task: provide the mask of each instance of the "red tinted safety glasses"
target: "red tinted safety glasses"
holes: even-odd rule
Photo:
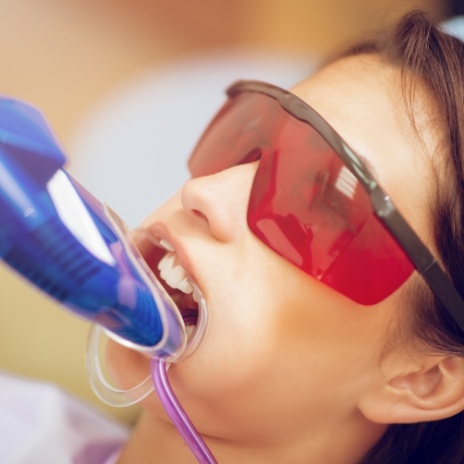
[[[252,232],[273,250],[302,270],[340,293],[361,304],[370,305],[380,302],[401,286],[416,268],[459,325],[464,331],[464,303],[448,278],[435,259],[406,222],[357,156],[327,122],[306,103],[289,92],[269,84],[252,81],[242,81],[231,86],[227,91],[229,99],[209,125],[196,147],[189,161],[189,167],[193,177],[213,174],[239,164],[260,160],[250,194],[247,216],[248,224]]]

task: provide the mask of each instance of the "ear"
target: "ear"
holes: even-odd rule
[[[410,423],[440,420],[458,413],[464,409],[464,358],[453,356],[433,356],[417,355],[414,359],[396,356],[396,362],[388,361],[385,372],[382,364],[383,381],[379,382],[374,388],[363,395],[358,404],[358,408],[365,417],[374,422],[387,424],[400,423]]]

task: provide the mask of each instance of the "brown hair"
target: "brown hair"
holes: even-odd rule
[[[430,94],[434,113],[434,119],[437,123],[441,138],[439,162],[440,166],[435,173],[437,181],[437,194],[431,206],[434,220],[434,236],[440,259],[460,294],[464,295],[464,77],[464,42],[445,33],[436,22],[420,11],[414,11],[405,15],[391,32],[364,42],[349,50],[346,55],[376,52],[401,69],[403,80],[403,94],[406,104],[404,109],[412,115],[412,99],[415,80],[423,83]],[[363,464],[399,464],[403,463],[440,464],[464,463],[464,435],[462,427],[464,415],[460,414],[440,421],[418,424],[392,425],[380,441],[363,460]],[[415,279],[411,298],[406,298],[415,308],[408,312],[408,330],[426,346],[435,351],[464,356],[464,336],[422,280]]]

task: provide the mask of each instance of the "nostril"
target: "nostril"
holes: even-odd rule
[[[202,224],[210,229],[211,229],[211,226],[210,221],[207,215],[200,210],[198,209],[191,209],[190,212],[197,221],[198,219],[198,223]]]
[[[203,219],[208,222],[208,220],[205,214],[201,212],[202,211],[195,209],[193,209],[191,210],[193,214]]]

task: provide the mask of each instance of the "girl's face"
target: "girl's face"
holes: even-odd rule
[[[247,202],[257,162],[234,167],[214,175],[189,180],[174,197],[146,219],[144,225],[156,238],[166,240],[172,245],[183,268],[202,290],[208,306],[208,327],[202,343],[189,358],[171,367],[169,375],[174,390],[200,432],[258,446],[313,434],[313,439],[324,424],[338,422],[342,429],[345,420],[361,423],[366,420],[357,408],[359,399],[385,381],[381,367],[388,355],[385,344],[395,341],[395,329],[401,322],[401,314],[409,309],[402,306],[401,289],[377,305],[368,307],[357,304],[297,269],[267,247],[249,231],[246,220]],[[375,56],[358,56],[337,61],[295,87],[293,91],[317,110],[367,162],[375,176],[425,243],[430,246],[430,218],[426,209],[430,171],[421,144],[412,128],[402,102],[399,71]],[[113,345],[109,354],[110,368],[117,381],[125,387],[132,386],[148,372],[148,362],[144,357]],[[144,407],[160,417],[165,417],[161,406],[154,394],[144,402]]]

